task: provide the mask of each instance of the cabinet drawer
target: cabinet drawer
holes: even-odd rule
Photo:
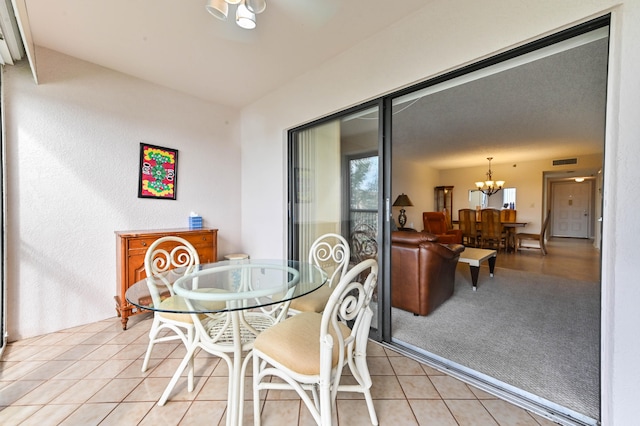
[[[201,247],[212,246],[215,238],[211,232],[203,232],[201,233],[191,233],[183,235],[178,234],[177,236],[185,239],[189,242],[196,248]],[[168,235],[162,235],[158,236],[153,236],[132,238],[128,242],[128,250],[142,250],[146,251],[151,244],[159,238]]]
[[[203,233],[191,234],[186,238],[193,246],[197,248],[201,246],[210,247],[213,245],[214,238],[214,234],[210,232]]]
[[[160,237],[143,237],[131,239],[128,242],[128,250],[147,250],[150,245]]]

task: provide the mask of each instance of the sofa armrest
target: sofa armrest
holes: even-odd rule
[[[448,244],[445,243],[441,244],[434,244],[426,243],[424,248],[431,251],[435,253],[442,258],[448,260],[452,260],[455,258],[459,257],[461,252],[465,250],[465,246],[461,244],[452,243]]]
[[[400,231],[394,231],[391,235],[392,244],[395,243],[414,245],[418,245],[423,242],[437,242],[439,238],[435,235],[427,232]]]
[[[464,251],[465,250],[465,246],[462,244],[446,244],[447,248],[453,252],[458,254],[458,255]]]
[[[446,235],[450,235],[455,237],[455,243],[460,244],[462,243],[463,235],[462,230],[458,229],[452,229],[447,231],[446,230]]]

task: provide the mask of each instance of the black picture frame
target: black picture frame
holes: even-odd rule
[[[139,175],[138,186],[138,198],[146,198],[176,200],[177,190],[177,182],[178,150],[145,143],[140,143]]]

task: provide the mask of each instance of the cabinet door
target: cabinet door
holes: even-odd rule
[[[216,243],[217,245],[216,236],[217,238],[216,232],[207,231],[209,232],[196,233],[192,233],[184,236],[194,247],[198,253],[200,263],[208,263],[215,262],[217,256]]]
[[[434,203],[435,211],[443,212],[447,215],[447,219],[450,225],[453,217],[452,194],[454,186],[439,186],[434,188]]]
[[[129,275],[129,281],[130,285],[131,285],[145,278],[146,278],[146,274],[144,265],[145,253],[144,251],[137,251],[130,254],[129,259],[129,269],[128,267]]]

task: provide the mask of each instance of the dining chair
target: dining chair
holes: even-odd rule
[[[506,249],[506,241],[507,237],[506,232],[503,228],[500,218],[500,211],[496,209],[482,209],[481,212],[480,239],[480,248],[491,247],[495,247],[498,251],[501,247]]]
[[[367,340],[373,314],[370,304],[378,272],[378,263],[371,258],[354,266],[338,283],[329,300],[323,313],[304,312],[289,318],[265,331],[256,338],[253,350],[253,380],[254,424],[261,424],[260,408],[260,391],[268,389],[293,390],[297,392],[318,425],[331,425],[335,410],[337,392],[358,392],[364,395],[372,424],[377,426],[378,422],[370,390],[372,383],[366,359]],[[345,365],[349,368],[357,384],[340,384]],[[367,273],[364,283],[358,282],[356,278]],[[268,380],[276,376],[280,381]]]
[[[459,229],[462,231],[463,242],[464,246],[477,247],[479,238],[477,225],[476,214],[476,209],[460,209],[458,212]]]
[[[154,306],[163,306],[170,310],[184,306],[184,300],[175,294],[172,287],[173,282],[180,276],[191,272],[200,264],[198,253],[191,243],[181,237],[173,236],[166,236],[155,240],[149,247],[145,255],[144,264],[147,281]],[[154,311],[154,316],[149,335],[149,344],[143,362],[141,371],[145,372],[147,370],[153,348],[156,343],[179,340],[187,347],[194,338],[194,326],[190,314],[180,314]],[[171,330],[173,333],[159,337],[161,330]]]
[[[532,233],[517,233],[515,237],[516,241],[517,250],[519,251],[524,248],[525,249],[540,249],[543,255],[547,255],[547,251],[545,243],[545,235],[549,226],[550,216],[551,210],[548,210],[541,229],[540,233],[536,234]],[[538,241],[538,247],[532,246],[522,246],[522,241]]]
[[[328,275],[327,283],[315,291],[304,296],[292,300],[289,309],[289,314],[294,314],[302,312],[322,312],[335,286],[333,285],[343,278],[347,271],[350,259],[350,250],[349,245],[345,238],[338,234],[332,233],[327,233],[317,238],[312,245],[309,251],[308,262],[324,270]]]

